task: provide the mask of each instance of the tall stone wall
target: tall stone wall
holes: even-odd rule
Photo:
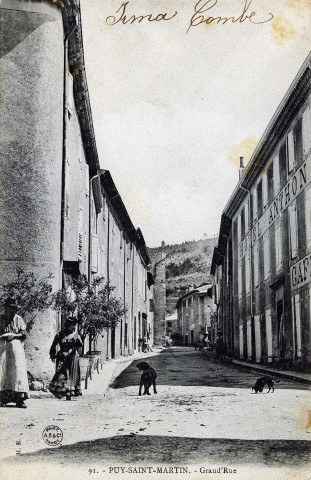
[[[166,278],[164,253],[161,252],[154,255],[151,255],[151,259],[154,270],[154,336],[154,344],[162,344],[165,336],[165,326],[166,304]]]
[[[1,122],[0,139],[2,149],[1,158],[1,214],[0,218],[1,256],[1,283],[12,279],[18,267],[28,272],[33,272],[40,278],[51,273],[54,277],[52,281],[55,290],[60,287],[60,230],[61,208],[63,101],[63,29],[61,11],[51,4],[34,1],[4,0],[1,4],[2,28],[0,96],[1,94],[0,118]],[[51,310],[38,316],[26,342],[27,368],[34,376],[44,378],[50,377],[55,368],[48,355],[50,345],[58,325],[56,316]]]

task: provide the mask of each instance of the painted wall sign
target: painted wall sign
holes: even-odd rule
[[[311,155],[289,180],[283,189],[279,192],[266,210],[253,227],[248,233],[239,245],[238,252],[238,262],[242,259],[250,247],[250,246],[255,244],[289,206],[304,190],[311,181]]]
[[[300,260],[296,263],[290,268],[291,284],[291,290],[293,291],[305,285],[311,281],[311,252],[307,256]]]

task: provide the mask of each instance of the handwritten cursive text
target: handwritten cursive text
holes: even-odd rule
[[[122,4],[116,12],[116,14],[120,14],[117,16],[108,16],[106,19],[106,23],[109,25],[114,25],[120,22],[124,24],[132,24],[135,22],[140,23],[144,20],[151,22],[168,21],[172,19],[177,15],[177,11],[169,17],[167,13],[160,13],[156,15],[150,14],[145,15],[141,15],[135,16],[137,15],[126,16],[126,9],[130,1],[127,1]]]
[[[204,23],[208,25],[214,22],[218,24],[223,25],[230,21],[233,23],[242,23],[247,20],[253,24],[261,24],[266,23],[272,20],[273,16],[270,12],[268,18],[262,21],[255,21],[254,18],[257,14],[253,10],[250,14],[248,12],[252,2],[252,0],[245,0],[245,2],[242,13],[238,17],[230,16],[232,17],[218,16],[210,16],[204,15],[216,6],[219,0],[199,0],[196,4],[194,8],[195,12],[191,18],[189,26],[186,33],[193,27]]]

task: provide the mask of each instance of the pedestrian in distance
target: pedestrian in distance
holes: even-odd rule
[[[220,361],[220,363],[223,363],[225,354],[225,346],[222,338],[222,334],[223,333],[219,332],[218,333],[215,344],[215,349],[214,362],[216,362]]]
[[[81,388],[80,372],[79,357],[82,352],[82,342],[80,337],[76,330],[77,320],[73,317],[71,317],[66,320],[64,329],[57,333],[52,344],[50,351],[50,357],[53,362],[56,362],[56,372],[49,386],[49,390],[58,398],[66,397],[66,400],[71,400],[72,395],[76,397],[82,395]],[[60,349],[57,351],[57,346]]]
[[[4,305],[4,311],[1,316],[0,333],[0,403],[3,407],[10,403],[16,403],[16,407],[23,408],[27,408],[24,401],[29,398],[29,390],[26,361],[24,347],[24,341],[26,338],[26,326],[21,316],[17,315],[18,309],[15,300],[8,298]]]

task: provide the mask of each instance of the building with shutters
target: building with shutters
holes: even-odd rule
[[[293,365],[297,368],[307,368],[311,361],[311,205],[311,55],[309,55],[275,113],[246,168],[241,163],[240,180],[222,214],[218,244],[214,251],[212,263],[212,273],[214,277],[213,304],[216,328],[222,331],[228,352],[235,357],[251,361],[270,363],[275,361]]]
[[[176,306],[177,312],[177,319],[178,331],[181,332],[183,345],[188,346],[193,346],[200,341],[200,336],[203,334],[207,334],[209,339],[211,338],[212,313],[212,297],[211,284],[203,284],[196,288],[191,289],[179,299]]]
[[[105,358],[131,353],[139,348],[139,339],[146,331],[153,335],[152,317],[149,311],[152,282],[147,282],[149,257],[141,230],[134,228],[109,172],[101,170],[97,151],[85,70],[79,0],[54,1],[20,0],[2,0],[1,5],[1,123],[0,139],[2,148],[1,169],[1,214],[0,218],[1,282],[7,282],[15,276],[17,267],[34,273],[38,279],[51,274],[53,290],[69,288],[71,278],[82,273],[90,279],[100,275],[116,287],[115,293],[127,308],[127,312],[117,329],[104,337],[102,347]],[[32,376],[44,379],[51,378],[55,367],[49,358],[49,350],[56,331],[60,328],[60,317],[50,309],[38,315],[26,343],[27,366]]]

